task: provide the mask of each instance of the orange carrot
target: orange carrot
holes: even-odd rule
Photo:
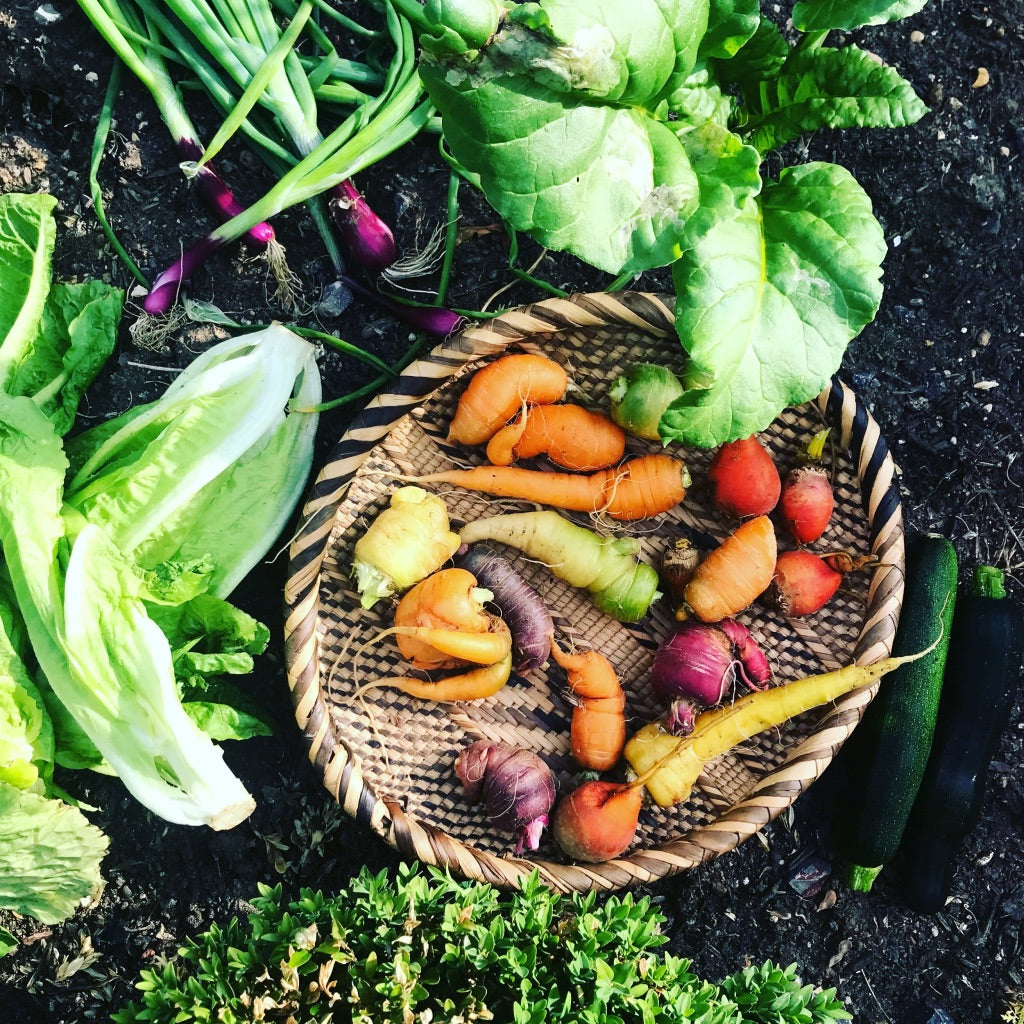
[[[553,403],[562,398],[568,385],[567,373],[559,364],[543,356],[523,353],[506,355],[484,366],[473,375],[461,397],[449,429],[448,440],[469,445],[483,444],[524,405]]]
[[[626,740],[625,695],[613,666],[605,656],[593,650],[575,654],[563,651],[552,638],[551,657],[566,671],[569,687],[578,700],[572,716],[570,736],[572,755],[582,767],[598,771],[610,770],[620,758]]]
[[[749,606],[771,583],[777,555],[777,543],[773,526],[768,516],[759,516],[742,524],[700,563],[684,592],[685,603],[696,617],[705,622],[716,622],[735,615]]]
[[[411,677],[392,677],[374,681],[361,689],[360,694],[369,689],[384,686],[392,686],[413,697],[446,703],[482,699],[495,695],[505,684],[511,676],[512,652],[508,656],[492,665],[478,666],[460,673],[433,681]]]
[[[407,479],[415,483],[446,483],[497,496],[517,498],[563,509],[592,513],[604,513],[614,519],[629,520],[649,518],[669,510],[683,500],[690,478],[684,463],[668,455],[658,453],[640,456],[615,467],[584,475],[499,466],[480,466],[465,470],[450,470]]]
[[[477,580],[471,572],[458,567],[438,570],[407,591],[396,608],[394,627],[379,632],[364,648],[388,636],[394,636],[401,654],[416,668],[423,670],[461,669],[454,674],[434,679],[399,676],[378,679],[358,688],[354,694],[359,699],[368,690],[380,687],[395,687],[414,697],[447,702],[485,698],[496,693],[510,677],[512,662],[512,637],[508,626],[499,616],[490,614],[483,605],[492,595],[477,586]]]
[[[454,667],[469,661],[490,665],[504,657],[504,634],[509,631],[502,620],[486,611],[484,601],[491,595],[478,587],[476,577],[464,568],[448,568],[435,572],[409,590],[396,607],[394,632],[400,653],[416,667],[425,670]]]
[[[626,441],[625,432],[607,416],[570,403],[551,405],[538,405],[527,408],[514,422],[499,430],[488,443],[487,456],[492,464],[505,466],[519,459],[545,455],[557,465],[567,469],[582,472],[591,472],[614,465],[624,456]]]

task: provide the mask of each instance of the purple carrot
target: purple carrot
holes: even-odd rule
[[[375,275],[381,273],[395,262],[398,256],[397,246],[391,229],[369,205],[350,179],[346,179],[333,190],[329,205],[332,218],[340,233],[353,260],[369,273]]]
[[[220,223],[224,223],[243,211],[244,207],[236,198],[222,177],[207,163],[200,166],[193,180],[203,200]],[[275,232],[269,222],[263,221],[248,229],[242,240],[252,249],[261,252],[275,239]],[[182,162],[197,163],[202,159],[203,149],[195,140],[187,137],[179,137],[175,145]]]

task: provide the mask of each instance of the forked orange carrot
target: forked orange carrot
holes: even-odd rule
[[[395,612],[394,634],[400,653],[417,668],[427,670],[452,667],[467,662],[490,664],[501,660],[507,652],[505,640],[511,643],[504,621],[486,611],[484,601],[491,595],[478,587],[476,577],[467,570],[455,567],[439,570],[411,588],[399,602]]]
[[[512,466],[480,466],[464,470],[454,469],[406,479],[415,483],[446,483],[497,496],[522,499],[557,508],[590,513],[603,513],[616,520],[633,520],[653,517],[674,507],[684,499],[690,478],[684,462],[666,454],[656,453],[637,457],[614,467],[589,474],[549,472]]]
[[[475,575],[458,567],[440,570],[417,584],[404,595],[396,609],[394,626],[379,633],[359,650],[393,635],[401,653],[414,667],[422,670],[451,669],[461,670],[447,676],[433,679],[399,676],[377,679],[356,689],[354,697],[359,698],[368,690],[380,687],[394,687],[412,696],[446,702],[479,699],[495,694],[510,677],[512,662],[512,637],[508,626],[499,616],[490,614],[483,605],[491,593],[478,587]]]
[[[591,472],[612,466],[624,456],[626,441],[625,432],[605,414],[588,410],[572,403],[530,406],[510,424],[500,429],[488,442],[487,457],[492,464],[506,466],[519,459],[545,455],[558,466],[580,472]]]
[[[576,653],[565,652],[552,638],[551,658],[565,670],[569,687],[578,700],[572,716],[570,735],[571,750],[574,758],[582,767],[598,771],[604,771],[614,766],[620,758],[626,740],[625,695],[613,665],[603,654],[594,650]]]
[[[484,366],[473,375],[461,397],[449,428],[448,440],[469,445],[483,444],[524,405],[553,403],[561,399],[568,385],[568,375],[561,365],[546,357],[527,353],[516,353],[506,355]]]
[[[737,614],[747,608],[771,583],[777,555],[777,543],[773,525],[768,516],[762,515],[744,522],[700,563],[684,591],[685,604],[699,620],[706,622],[717,622]]]

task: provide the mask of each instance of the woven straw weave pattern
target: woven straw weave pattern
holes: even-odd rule
[[[353,544],[405,477],[484,461],[483,451],[446,443],[447,426],[465,382],[482,361],[504,351],[535,350],[564,363],[570,375],[572,400],[605,408],[608,384],[637,360],[678,364],[682,352],[671,326],[670,299],[630,292],[537,303],[465,332],[410,368],[400,381],[357,418],[317,480],[292,550],[286,598],[286,650],[297,719],[326,785],[344,807],[408,856],[450,867],[455,873],[508,885],[535,867],[555,889],[617,888],[672,874],[733,848],[783,811],[822,773],[875,692],[871,688],[756,737],[708,765],[689,802],[674,809],[644,808],[634,846],[617,861],[601,865],[569,865],[548,837],[531,857],[513,858],[511,838],[489,826],[480,808],[467,805],[452,767],[458,751],[477,737],[527,746],[545,758],[565,793],[580,777],[567,748],[571,713],[562,671],[553,665],[512,679],[494,698],[455,705],[418,701],[386,686],[355,694],[367,683],[408,672],[390,639],[375,639],[392,624],[392,602],[361,610],[349,576]],[[778,683],[856,661],[871,662],[889,653],[902,595],[903,535],[893,463],[873,421],[850,391],[837,382],[814,403],[787,411],[762,435],[783,472],[814,431],[831,423],[834,441],[827,454],[836,495],[836,512],[827,533],[813,549],[871,551],[884,565],[873,573],[852,575],[824,610],[805,620],[787,620],[759,602],[739,616],[767,651]],[[562,643],[601,650],[613,661],[627,693],[631,731],[660,713],[646,682],[654,650],[673,625],[669,608],[659,601],[641,623],[625,626],[596,611],[585,595],[561,582],[546,568],[506,550],[551,609]],[[710,509],[704,484],[711,451],[669,449],[684,456],[695,484],[681,505],[653,521],[631,524],[571,519],[607,531],[640,536],[644,558],[656,564],[663,549],[683,534],[706,552],[734,526]],[[446,500],[453,523],[531,507],[527,503],[489,498],[453,487],[433,486]],[[629,454],[652,450],[650,443],[631,438]]]

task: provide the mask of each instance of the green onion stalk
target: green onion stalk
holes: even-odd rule
[[[203,63],[215,64],[241,93],[240,108],[230,116],[238,126],[255,104],[270,115],[292,158],[285,163],[310,156],[324,140],[319,123],[322,107],[340,100],[350,105],[353,101],[371,110],[394,90],[398,80],[407,77],[412,55],[411,32],[402,33],[408,22],[389,6],[384,9],[397,52],[388,69],[380,95],[374,98],[353,88],[340,94],[338,84],[324,82],[331,69],[338,73],[341,63],[325,34],[309,21],[315,0],[304,0],[291,12],[283,30],[270,0],[166,0],[166,7],[205,54]],[[378,274],[396,260],[398,251],[391,229],[369,206],[349,177],[322,189],[331,216],[354,260],[369,273]],[[332,47],[318,64],[303,60],[294,43],[302,31],[322,50]],[[337,270],[341,272],[340,260],[331,252]]]
[[[209,161],[203,162],[204,147],[171,76],[165,56],[167,48],[154,24],[128,0],[78,0],[80,7],[123,64],[129,68],[149,92],[174,140],[177,152],[182,162],[196,169],[192,177],[200,196],[221,223],[241,213],[244,207]],[[264,251],[277,244],[273,227],[267,221],[258,221],[243,234],[243,240],[255,251]]]

